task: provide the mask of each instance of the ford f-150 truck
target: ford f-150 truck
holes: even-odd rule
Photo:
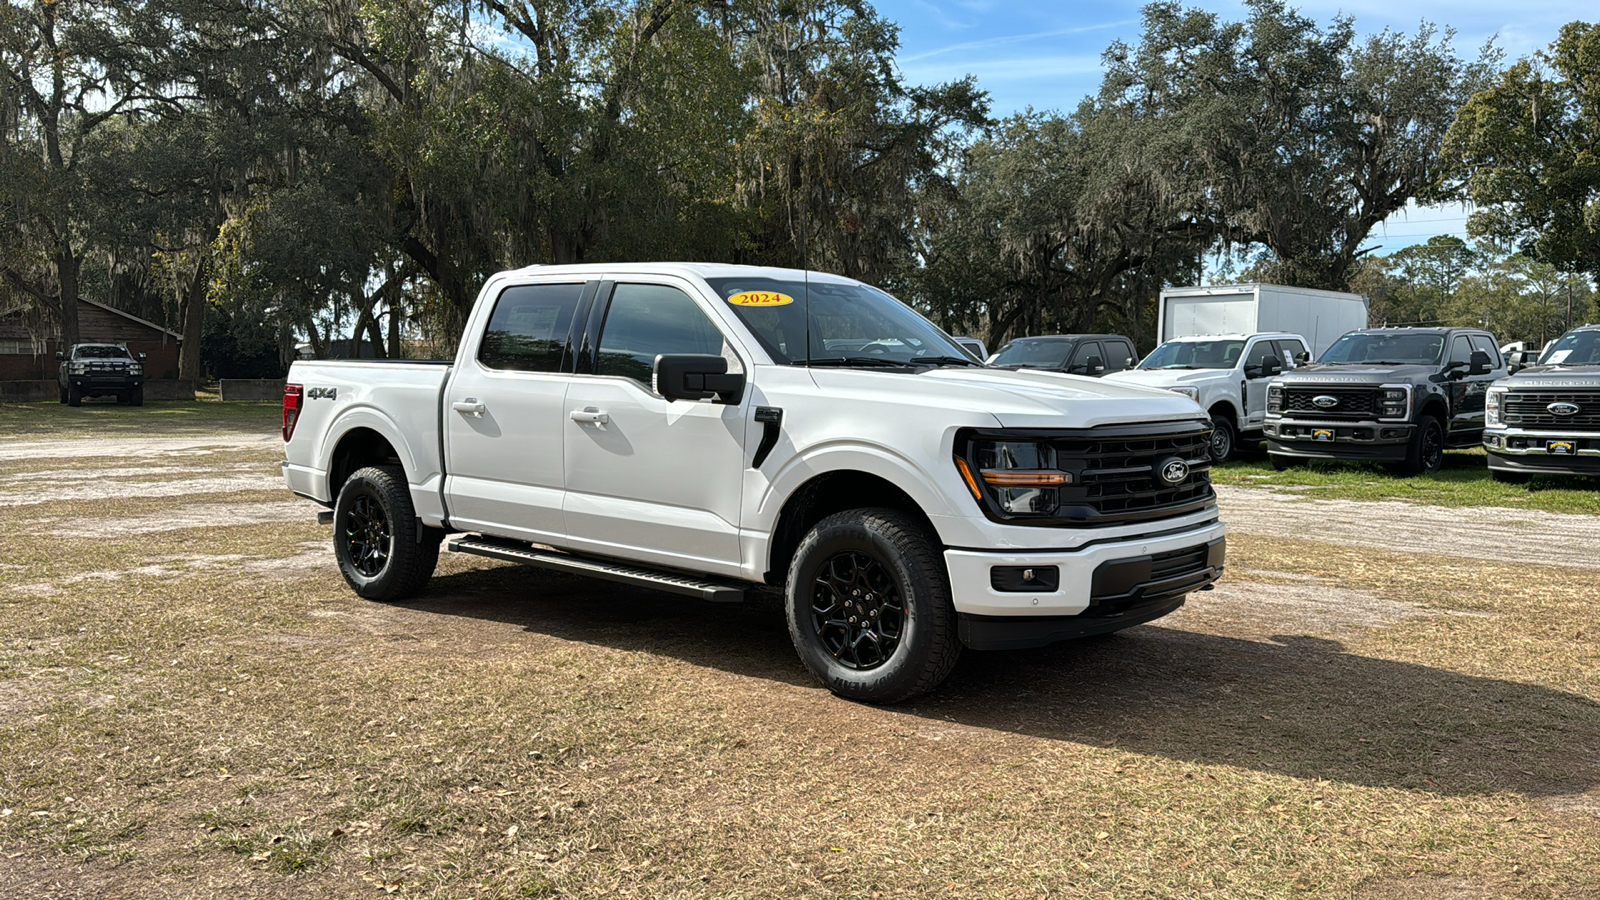
[[[1535,367],[1521,369],[1512,376],[1495,382],[1487,391],[1485,428],[1482,437],[1492,479],[1515,483],[1526,482],[1533,474],[1546,473],[1600,476],[1600,325],[1588,325],[1572,330],[1548,346]]]
[[[1490,384],[1508,373],[1491,333],[1471,328],[1386,328],[1354,331],[1340,337],[1312,364],[1285,373],[1268,385],[1265,424],[1269,454],[1275,469],[1295,465],[1312,458],[1376,461],[1388,464],[1397,474],[1408,476],[1439,471],[1445,449],[1478,446],[1484,425],[1485,397]]]
[[[332,507],[334,551],[343,576],[359,595],[376,600],[402,599],[424,587],[447,532],[451,550],[591,575],[715,601],[738,600],[760,585],[782,586],[790,633],[804,665],[835,694],[872,702],[897,702],[932,688],[948,674],[962,648],[1019,648],[1121,629],[1163,616],[1218,578],[1224,567],[1224,532],[1209,475],[1210,422],[1192,401],[1177,394],[1055,373],[994,370],[968,356],[946,334],[884,292],[847,278],[795,270],[700,264],[536,266],[492,276],[479,294],[453,362],[295,362],[283,397],[284,475],[293,492]]]

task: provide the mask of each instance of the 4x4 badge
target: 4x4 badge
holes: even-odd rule
[[[1568,402],[1555,402],[1548,405],[1546,409],[1553,414],[1560,416],[1569,416],[1577,414],[1581,408],[1576,404]]]
[[[1312,398],[1312,403],[1319,408],[1331,408],[1338,405],[1339,399],[1336,397],[1328,395],[1319,395]]]

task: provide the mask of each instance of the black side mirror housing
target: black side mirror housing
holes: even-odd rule
[[[1087,360],[1086,367],[1086,373],[1090,375],[1098,375],[1103,373],[1105,369],[1104,363],[1102,358],[1098,356],[1092,356]]]
[[[1263,359],[1262,368],[1262,373],[1263,377],[1270,377],[1282,374],[1283,368],[1282,362],[1277,356],[1269,355]]]
[[[746,381],[743,373],[727,373],[728,361],[722,356],[695,354],[661,354],[655,358],[652,381],[654,390],[669,401],[713,399],[718,403],[737,404],[742,396]]]
[[[1310,361],[1310,353],[1307,351],[1302,351],[1295,353],[1293,358],[1296,365],[1307,365]]]
[[[138,360],[143,361],[147,360],[147,353],[143,352],[139,352],[137,355]]]
[[[54,358],[59,361],[66,359],[65,354],[61,351],[55,351]]]
[[[1485,351],[1479,350],[1473,350],[1470,356],[1469,371],[1469,375],[1479,375],[1489,373],[1492,369],[1492,364],[1489,356]]]

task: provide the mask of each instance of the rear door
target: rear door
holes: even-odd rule
[[[1133,365],[1137,359],[1132,345],[1125,340],[1103,341],[1103,348],[1105,355],[1106,372],[1108,373],[1125,370]]]
[[[443,415],[447,463],[446,496],[452,526],[554,545],[564,541],[562,424],[566,416],[565,396],[572,380],[573,338],[596,286],[579,279],[507,286],[498,294],[474,353],[456,367],[445,391]]]
[[[630,276],[602,287],[591,321],[592,343],[568,392],[560,426],[565,448],[565,519],[570,545],[575,550],[709,573],[738,574],[740,558],[738,534],[750,389],[733,405],[706,401],[668,401],[652,390],[652,369],[656,355],[692,353],[725,356],[731,373],[750,370],[703,304],[711,301],[689,282],[668,276]]]

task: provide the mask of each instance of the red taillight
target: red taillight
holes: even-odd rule
[[[282,435],[285,442],[290,441],[301,410],[303,399],[303,387],[299,384],[285,384],[282,405]]]

